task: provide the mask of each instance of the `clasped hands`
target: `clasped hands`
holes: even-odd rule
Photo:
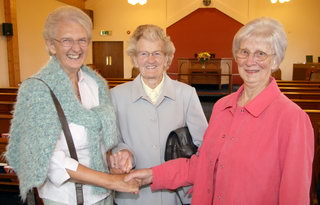
[[[130,192],[136,194],[140,193],[139,192],[139,187],[142,186],[149,184],[152,182],[152,170],[150,169],[132,170],[133,166],[133,157],[132,153],[128,150],[125,149],[113,154],[110,152],[107,153],[107,160],[109,168],[111,174],[117,175],[122,178],[123,182],[123,183],[118,184],[122,187],[116,187],[115,190],[123,192]]]

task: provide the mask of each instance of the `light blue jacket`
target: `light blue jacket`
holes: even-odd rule
[[[164,162],[164,154],[166,141],[168,136],[171,131],[184,126],[188,126],[195,144],[200,145],[205,131],[208,125],[198,97],[194,88],[186,84],[170,79],[165,73],[164,80],[163,89],[156,104],[153,104],[145,92],[140,79],[140,74],[131,82],[119,85],[111,89],[112,100],[116,111],[118,122],[118,126],[122,142],[117,146],[118,150],[126,146],[134,152],[136,169],[147,168],[155,166]],[[177,200],[174,192],[164,191],[151,192],[150,188],[147,186],[140,190],[139,195],[135,195],[124,193],[118,193],[116,199],[117,204],[122,205],[168,205],[181,204]]]

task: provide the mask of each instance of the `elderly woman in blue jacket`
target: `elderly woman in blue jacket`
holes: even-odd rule
[[[138,183],[133,181],[129,183],[122,182],[124,175],[114,175],[108,174],[108,168],[106,164],[106,151],[113,147],[117,143],[116,120],[114,111],[106,87],[106,83],[101,77],[84,65],[91,37],[92,24],[90,18],[80,10],[66,5],[54,11],[47,18],[43,34],[50,56],[49,63],[30,79],[25,80],[20,87],[10,131],[10,138],[6,158],[18,176],[20,185],[20,193],[24,200],[28,191],[34,187],[38,187],[38,191],[45,204],[76,204],[75,182],[83,184],[84,204],[113,204],[111,190],[134,192],[138,190]],[[61,104],[67,119],[78,157],[78,161],[71,159],[65,137],[62,131],[58,116],[48,88],[44,83],[34,78],[41,79],[51,88]]]
[[[158,165],[164,162],[164,153],[167,137],[171,131],[181,127],[188,126],[194,142],[199,146],[202,142],[202,137],[208,125],[198,97],[194,88],[186,84],[171,79],[166,73],[172,61],[175,50],[173,43],[160,27],[153,25],[140,25],[133,33],[129,41],[127,52],[131,59],[135,67],[139,68],[140,73],[133,81],[119,85],[111,89],[111,96],[116,111],[121,141],[113,151],[111,167],[127,171],[132,167],[130,156],[134,155],[136,169],[146,168]],[[165,190],[152,193],[148,187],[145,187],[140,190],[139,195],[131,195],[127,193],[117,193],[115,202],[119,205],[177,205],[181,203],[175,193]],[[180,195],[184,203],[190,203],[190,198],[187,194],[180,190]],[[130,149],[132,153],[125,151]]]

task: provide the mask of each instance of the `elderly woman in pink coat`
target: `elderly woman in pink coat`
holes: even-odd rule
[[[313,129],[308,116],[302,109],[281,93],[274,78],[271,77],[271,73],[278,69],[279,65],[283,59],[287,45],[286,33],[280,23],[270,18],[260,18],[250,22],[241,28],[234,37],[233,46],[233,54],[238,66],[239,73],[244,82],[237,92],[231,94],[219,100],[214,106],[209,125],[204,136],[204,141],[199,152],[190,159],[181,159],[173,160],[152,168],[135,171],[126,178],[140,178],[143,184],[150,184],[153,191],[164,189],[175,189],[180,186],[193,185],[192,192],[192,205],[215,205],[219,204],[230,205],[309,205],[309,194],[312,172],[312,166],[314,147],[314,139]]]

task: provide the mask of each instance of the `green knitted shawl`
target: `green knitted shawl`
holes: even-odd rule
[[[46,179],[51,156],[57,141],[60,136],[62,131],[55,107],[48,89],[41,81],[34,79],[27,79],[20,87],[15,107],[13,119],[11,123],[9,144],[5,155],[9,165],[13,167],[18,176],[20,185],[20,195],[24,200],[28,191],[34,187],[38,187],[43,184]],[[86,73],[95,80],[99,88],[99,101],[100,105],[91,109],[84,108],[78,100],[73,92],[71,82],[55,57],[51,57],[47,65],[38,73],[33,76],[43,80],[49,85],[58,99],[65,113],[68,123],[74,123],[85,127],[87,131],[88,135],[90,158],[90,168],[104,172],[108,171],[104,165],[99,141],[101,136],[107,150],[113,147],[117,142],[116,117],[110,98],[108,88],[105,81],[98,75],[87,67],[82,65],[81,70]],[[108,192],[105,188],[94,187],[94,193],[99,194]]]

